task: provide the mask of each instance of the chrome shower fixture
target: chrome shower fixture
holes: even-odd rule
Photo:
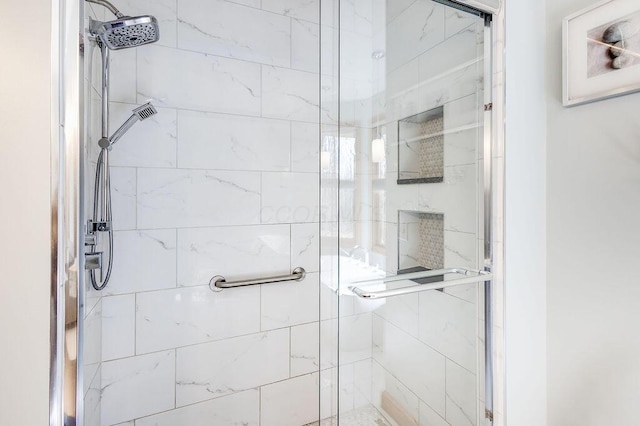
[[[133,17],[125,16],[114,6],[106,0],[85,0],[97,4],[104,6],[112,12],[118,19],[106,22],[91,20],[89,29],[91,34],[98,37],[110,50],[116,50],[135,47],[155,42],[159,40],[159,26],[156,18],[150,15],[145,15]]]
[[[157,109],[149,102],[139,107],[134,109],[132,114],[121,127],[117,129],[111,137],[107,138],[101,138],[98,144],[102,148],[107,148],[116,143],[136,122],[145,120],[157,114]]]

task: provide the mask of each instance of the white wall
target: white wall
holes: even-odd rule
[[[0,285],[0,425],[46,425],[48,416],[49,301],[50,227],[50,187],[49,183],[50,165],[50,1],[35,0],[28,2],[10,1],[0,2],[0,50],[2,57],[0,64],[0,128],[2,135],[0,142],[0,181],[3,185],[0,205],[0,270],[2,275]],[[25,16],[30,22],[25,26]]]
[[[506,273],[505,280],[506,424],[514,426],[538,426],[546,424],[546,350],[545,301],[546,257],[545,184],[546,136],[544,63],[545,17],[545,4],[537,0],[506,1],[506,149],[505,154],[506,168],[505,227]]]
[[[593,4],[593,0],[565,0],[547,2],[548,156],[548,299],[548,355],[549,425],[630,425],[638,423],[640,391],[640,334],[636,331],[640,320],[640,282],[636,273],[640,258],[640,117],[638,110],[640,95],[636,94],[567,109],[561,107],[561,22],[563,17]]]

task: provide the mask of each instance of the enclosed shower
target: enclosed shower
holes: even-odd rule
[[[410,0],[120,0],[78,2],[83,31],[80,53],[80,125],[77,227],[78,231],[77,292],[66,294],[67,306],[77,306],[77,354],[67,347],[64,404],[65,425],[130,426],[476,425],[501,424],[502,166],[500,60],[496,55],[501,11],[490,1]]]

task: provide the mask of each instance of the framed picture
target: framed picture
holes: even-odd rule
[[[606,0],[565,18],[563,22],[563,106],[572,106],[634,92],[640,91],[640,2],[636,0]]]

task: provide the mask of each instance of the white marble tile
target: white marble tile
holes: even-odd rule
[[[293,268],[298,267],[302,267],[308,272],[319,272],[320,247],[319,224],[291,224],[291,265]]]
[[[110,425],[174,408],[175,374],[175,351],[168,351],[102,363],[102,392],[101,425]]]
[[[472,164],[482,157],[483,153],[479,148],[482,143],[482,137],[483,127],[474,127],[466,130],[464,127],[457,131],[453,131],[444,135],[444,161],[445,167],[459,165]]]
[[[257,224],[260,220],[260,174],[252,172],[238,172],[162,169],[139,169],[138,174],[138,228],[166,228]]]
[[[473,269],[480,269],[479,261],[477,253],[478,248],[476,242],[475,234],[471,234],[445,230],[445,267],[459,267]]]
[[[372,403],[373,379],[373,365],[374,361],[371,359],[364,359],[366,360],[359,361],[353,364],[354,368],[354,407],[359,407],[368,405]]]
[[[274,284],[263,285],[261,291],[261,325],[262,331],[318,321],[319,317],[319,273],[308,273],[303,281],[298,282],[294,281]]]
[[[404,12],[407,8],[415,2],[415,0],[386,0],[386,8],[387,22],[391,22]]]
[[[298,172],[305,172],[318,173],[319,169],[319,125],[315,123],[291,122],[291,171]]]
[[[417,0],[388,25],[387,34],[387,47],[388,69],[394,69],[416,57],[444,40],[445,32],[444,6],[428,0]]]
[[[101,298],[86,316],[84,320],[84,324],[83,337],[86,338],[82,347],[83,353],[83,365],[94,371],[101,362],[102,322],[102,311],[103,309],[102,300]],[[76,337],[70,333],[66,339],[72,339]]]
[[[477,405],[478,405],[476,376],[453,362],[447,359],[446,370],[446,419],[450,424],[458,426],[477,425]]]
[[[177,132],[176,121],[176,110],[166,108],[157,108],[158,113],[142,122],[136,123],[114,146],[111,152],[110,158],[112,166],[147,167],[176,167],[176,136]],[[130,104],[110,102],[110,130],[112,134],[130,117],[134,108],[139,106],[135,104]]]
[[[444,415],[445,411],[445,357],[405,332],[374,314],[373,329],[373,356],[375,360],[421,399],[434,408],[439,414]]]
[[[117,231],[136,229],[136,168],[112,167],[110,179],[111,185],[112,211],[113,216],[112,223],[113,229]],[[93,187],[91,193],[91,200],[93,200]]]
[[[301,19],[312,22],[317,23],[319,22],[319,0],[262,0],[262,8],[266,10],[294,18]]]
[[[395,97],[401,96],[408,92],[417,95],[416,87],[420,80],[420,62],[418,58],[416,58],[403,64],[394,70],[388,73],[385,80],[388,98],[392,99]]]
[[[100,426],[101,406],[101,379],[100,370],[96,374],[91,377],[86,377],[83,379],[87,382],[91,382],[86,386],[86,392],[84,393],[83,406],[83,412],[84,416],[82,426]]]
[[[314,373],[261,387],[261,426],[300,426],[319,420],[319,373]]]
[[[207,426],[216,425],[225,426],[230,425],[259,426],[260,392],[256,388],[246,391],[199,403],[136,420],[137,426]]]
[[[419,337],[419,315],[421,308],[417,295],[412,295],[400,296],[386,299],[382,305],[375,311],[376,314],[408,333],[414,337]]]
[[[338,414],[338,397],[339,393],[338,386],[338,377],[337,368],[332,368],[328,369],[320,370],[320,418],[323,419],[323,425],[327,423],[333,426],[335,423],[331,422],[332,418]],[[317,424],[312,425],[316,426]]]
[[[138,52],[137,65],[138,86],[137,98],[139,103],[151,98],[156,105],[160,106],[216,112],[223,112],[256,116],[260,115],[260,65],[253,63],[192,52],[150,45]]]
[[[436,412],[424,402],[420,401],[420,409],[419,426],[450,426],[450,424],[446,421]]]
[[[424,85],[419,88],[419,100],[418,107],[420,111],[430,110],[444,104],[445,106],[445,131],[451,131],[452,127],[451,118],[458,119],[472,115],[473,119],[466,120],[468,128],[478,127],[480,118],[482,117],[482,95],[478,88],[479,84],[479,68],[477,63],[463,68],[456,72],[445,76],[435,84]],[[476,105],[464,115],[457,112],[452,112],[446,111],[448,105],[458,99],[469,96],[476,99]]]
[[[360,34],[370,37],[373,35],[373,2],[370,0],[342,0],[340,4],[340,25],[342,30],[348,32]]]
[[[290,144],[291,136],[290,123],[286,121],[190,111],[179,111],[178,116],[180,135],[178,146],[178,165],[182,168],[192,168],[224,170],[290,171]]]
[[[451,7],[447,7],[445,10],[445,21],[446,31],[445,36],[448,38],[455,34],[476,24],[478,31],[482,31],[484,25],[482,18],[464,11]]]
[[[286,119],[310,122],[317,122],[319,109],[319,92],[318,83],[319,79],[317,74],[270,66],[262,66],[262,117]]]
[[[337,371],[339,390],[340,413],[350,412],[355,408],[354,381],[355,377],[354,372],[354,364],[346,364],[337,369],[333,369]]]
[[[310,173],[262,173],[262,200],[261,213],[262,223],[301,223],[318,221],[319,217],[318,211],[319,185],[318,175]]]
[[[319,347],[320,343],[319,334],[319,322],[312,323],[291,327],[291,347],[290,376],[293,377],[318,371],[320,363],[319,358]]]
[[[240,4],[253,7],[256,8],[260,8],[261,4],[261,0],[228,0],[234,3]]]
[[[292,19],[291,22],[291,68],[314,73],[318,73],[320,64],[320,30],[318,24],[300,20]]]
[[[290,20],[286,17],[222,0],[181,0],[178,15],[178,48],[196,51],[226,57],[279,66],[290,66],[290,51],[291,28]]]
[[[342,366],[371,358],[372,354],[372,313],[364,313],[350,316],[341,317],[339,321],[336,319],[322,321],[320,330],[321,334],[321,368],[324,369],[337,366],[337,351],[339,350],[340,365]],[[338,347],[338,335],[339,334],[340,344]]]
[[[466,127],[478,126],[482,124],[480,120],[482,119],[481,102],[475,94],[472,94],[448,103],[444,107],[444,127],[445,131],[450,131]]]
[[[444,183],[425,185],[421,185],[417,188],[396,187],[395,190],[387,192],[388,205],[393,216],[393,209],[422,211],[423,212],[444,213],[444,231],[458,231],[475,235],[477,231],[477,202],[478,196],[477,167],[476,163],[468,165],[445,167]],[[404,185],[408,187],[414,185]]]
[[[103,308],[102,319],[102,360],[105,361],[133,356],[135,353],[135,295],[131,294],[130,295],[114,296],[104,297],[102,301]]]
[[[139,50],[145,46],[133,49],[124,49],[116,51],[110,53],[110,70],[109,89],[110,101],[129,103],[137,103],[137,57]],[[102,68],[101,61],[96,61],[92,66],[99,70]],[[100,87],[101,83],[98,79],[97,83]]]
[[[381,365],[374,361],[372,364],[373,378],[372,402],[375,407],[382,409],[382,402],[384,397],[391,397],[402,409],[410,417],[417,421],[419,418],[419,412],[420,402],[418,397],[406,386],[396,378],[388,371],[384,369]]]
[[[344,104],[355,101],[355,92],[349,92],[345,90],[349,87],[349,82],[352,86],[357,82],[371,82],[376,75],[383,75],[385,68],[384,63],[378,63],[373,60],[371,50],[371,38],[367,36],[350,32],[342,32],[340,35],[340,75],[341,79],[340,86],[341,100]],[[378,66],[377,71],[374,65]]]
[[[176,283],[176,230],[149,230],[147,231],[120,231],[114,232],[114,254],[113,269],[110,282],[103,291],[103,295],[121,294],[175,287]]]
[[[261,226],[226,227],[214,228],[193,228],[178,230],[178,284],[183,286],[208,284],[212,276],[221,275],[228,280],[247,279],[264,276],[284,275],[290,273],[290,229],[288,225],[265,225]]]
[[[85,67],[86,83],[87,85],[85,89],[90,97],[91,96],[101,97],[102,77],[102,71],[101,52],[95,41],[85,40]],[[99,118],[99,112],[96,117]],[[88,29],[88,21],[87,23],[87,27]]]
[[[101,363],[95,363],[87,365],[85,363],[83,374],[83,393],[86,397],[89,388],[100,374],[100,369]]]
[[[420,292],[420,317],[419,321],[420,331],[420,340],[427,344],[450,359],[460,364],[472,372],[476,370],[478,351],[476,343],[478,326],[477,319],[477,307],[473,304],[439,291]]]
[[[158,21],[160,38],[157,44],[165,46],[176,47],[176,24],[177,0],[120,0],[117,5],[122,11],[130,16],[149,15],[153,15]]]
[[[215,342],[181,348],[177,349],[176,404],[182,406],[230,394],[286,379],[289,377],[290,343],[289,328],[228,339]]]
[[[454,35],[447,38],[444,42],[425,52],[421,52],[419,59],[420,81],[424,82],[431,81],[436,82],[441,81],[444,75],[457,72],[459,67],[464,64],[470,63],[478,59],[482,50],[479,46],[483,41],[482,37],[479,40],[475,29],[471,28],[465,31],[461,31]]]
[[[212,293],[208,286],[199,286],[161,291],[141,293],[137,295],[136,316],[136,350],[138,354],[205,342],[258,332],[260,328],[260,292],[257,287],[236,289]]]

